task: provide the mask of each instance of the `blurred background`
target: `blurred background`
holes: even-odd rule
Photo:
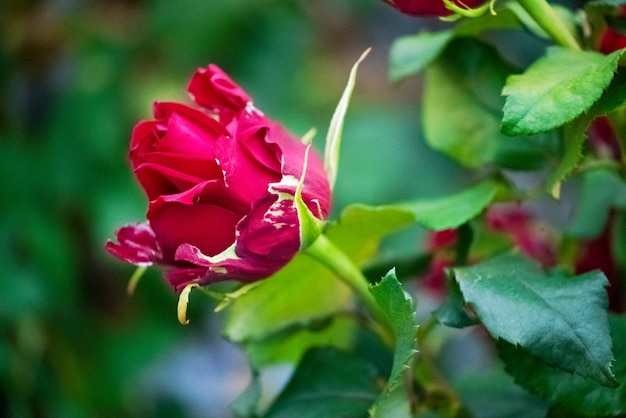
[[[352,64],[368,46],[374,49],[361,67],[345,127],[341,164],[334,202],[334,216],[350,202],[376,204],[444,193],[463,181],[462,169],[429,149],[421,142],[418,116],[420,81],[416,78],[392,87],[387,74],[389,46],[397,36],[416,33],[419,25],[440,23],[404,17],[379,1],[347,0],[0,0],[0,365],[0,417],[118,417],[131,416],[228,417],[227,403],[246,386],[250,374],[244,357],[235,347],[219,338],[220,317],[207,302],[192,303],[192,324],[183,328],[175,316],[177,297],[154,270],[146,273],[133,297],[126,296],[126,284],[134,269],[107,255],[102,246],[122,224],[144,220],[147,201],[131,174],[126,154],[133,124],[150,116],[152,101],[187,100],[186,83],[195,69],[215,62],[255,98],[256,106],[300,136],[315,126],[319,132],[313,143],[321,150],[331,115],[344,88]]]

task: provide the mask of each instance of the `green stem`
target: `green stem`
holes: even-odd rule
[[[327,237],[322,234],[318,238],[313,244],[306,248],[303,252],[324,265],[337,275],[337,277],[352,289],[369,311],[376,322],[374,324],[374,329],[385,343],[390,347],[395,346],[395,338],[393,329],[385,313],[382,311],[369,290],[369,283],[362,273],[344,253],[330,241]]]
[[[148,267],[142,266],[141,267],[137,267],[137,268],[131,277],[127,286],[127,292],[128,296],[133,294],[138,283],[141,278],[145,272],[147,268]]]
[[[546,0],[518,0],[519,4],[524,8],[541,28],[557,43],[562,46],[577,49],[581,49],[577,41],[565,23],[560,16],[550,5]]]

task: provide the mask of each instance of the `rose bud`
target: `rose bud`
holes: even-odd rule
[[[449,0],[448,4],[443,0],[382,0],[401,12],[408,15],[420,17],[437,16],[448,16],[454,13],[458,10],[469,10],[477,8],[484,4],[486,0]]]
[[[190,284],[202,285],[227,280],[250,282],[266,278],[289,262],[311,237],[306,237],[302,225],[312,219],[319,223],[328,215],[331,197],[329,183],[320,158],[305,144],[291,135],[280,125],[267,118],[255,107],[247,94],[215,65],[197,71],[190,81],[188,92],[198,107],[178,103],[154,103],[154,120],[139,122],[132,133],[130,160],[135,174],[149,200],[146,222],[121,228],[117,233],[118,243],[108,242],[105,247],[114,255],[137,266],[157,264],[165,266],[165,277],[178,292]]]

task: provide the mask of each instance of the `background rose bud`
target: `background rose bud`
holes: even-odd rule
[[[133,169],[150,202],[147,213],[147,223],[123,227],[117,233],[119,243],[107,242],[107,249],[116,256],[136,265],[159,264],[169,266],[165,276],[178,291],[190,283],[204,284],[224,280],[254,281],[267,277],[285,265],[300,249],[300,223],[294,197],[302,173],[307,146],[289,134],[283,127],[267,118],[255,108],[249,96],[215,65],[196,71],[187,89],[199,108],[177,103],[155,103],[154,120],[140,122],[133,131],[130,154]],[[322,219],[328,215],[331,196],[328,181],[321,160],[310,151],[302,193],[302,200],[315,217]]]
[[[453,12],[447,8],[443,0],[383,0],[403,13],[414,16],[447,16],[453,14]],[[485,3],[485,0],[464,0],[466,1],[453,0],[453,3],[463,8],[475,8],[480,6]]]

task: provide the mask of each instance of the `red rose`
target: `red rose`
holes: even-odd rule
[[[255,281],[265,278],[283,267],[300,250],[300,223],[294,198],[305,160],[307,146],[289,134],[283,127],[264,116],[253,104],[249,96],[215,65],[196,71],[187,89],[198,107],[192,107],[178,103],[154,103],[154,120],[140,122],[133,131],[130,154],[133,169],[150,202],[145,223],[122,227],[117,233],[118,243],[108,242],[106,248],[114,255],[135,265],[161,264],[167,266],[166,277],[178,292],[191,283],[205,284],[225,280]],[[303,201],[316,218],[323,219],[328,215],[331,196],[328,180],[320,159],[310,151],[302,192]]]
[[[429,16],[448,16],[455,13],[447,7],[443,0],[382,0],[391,5],[403,13],[414,16],[422,17]],[[477,8],[478,7],[485,3],[485,0],[452,0],[452,3],[462,8],[467,9]]]

